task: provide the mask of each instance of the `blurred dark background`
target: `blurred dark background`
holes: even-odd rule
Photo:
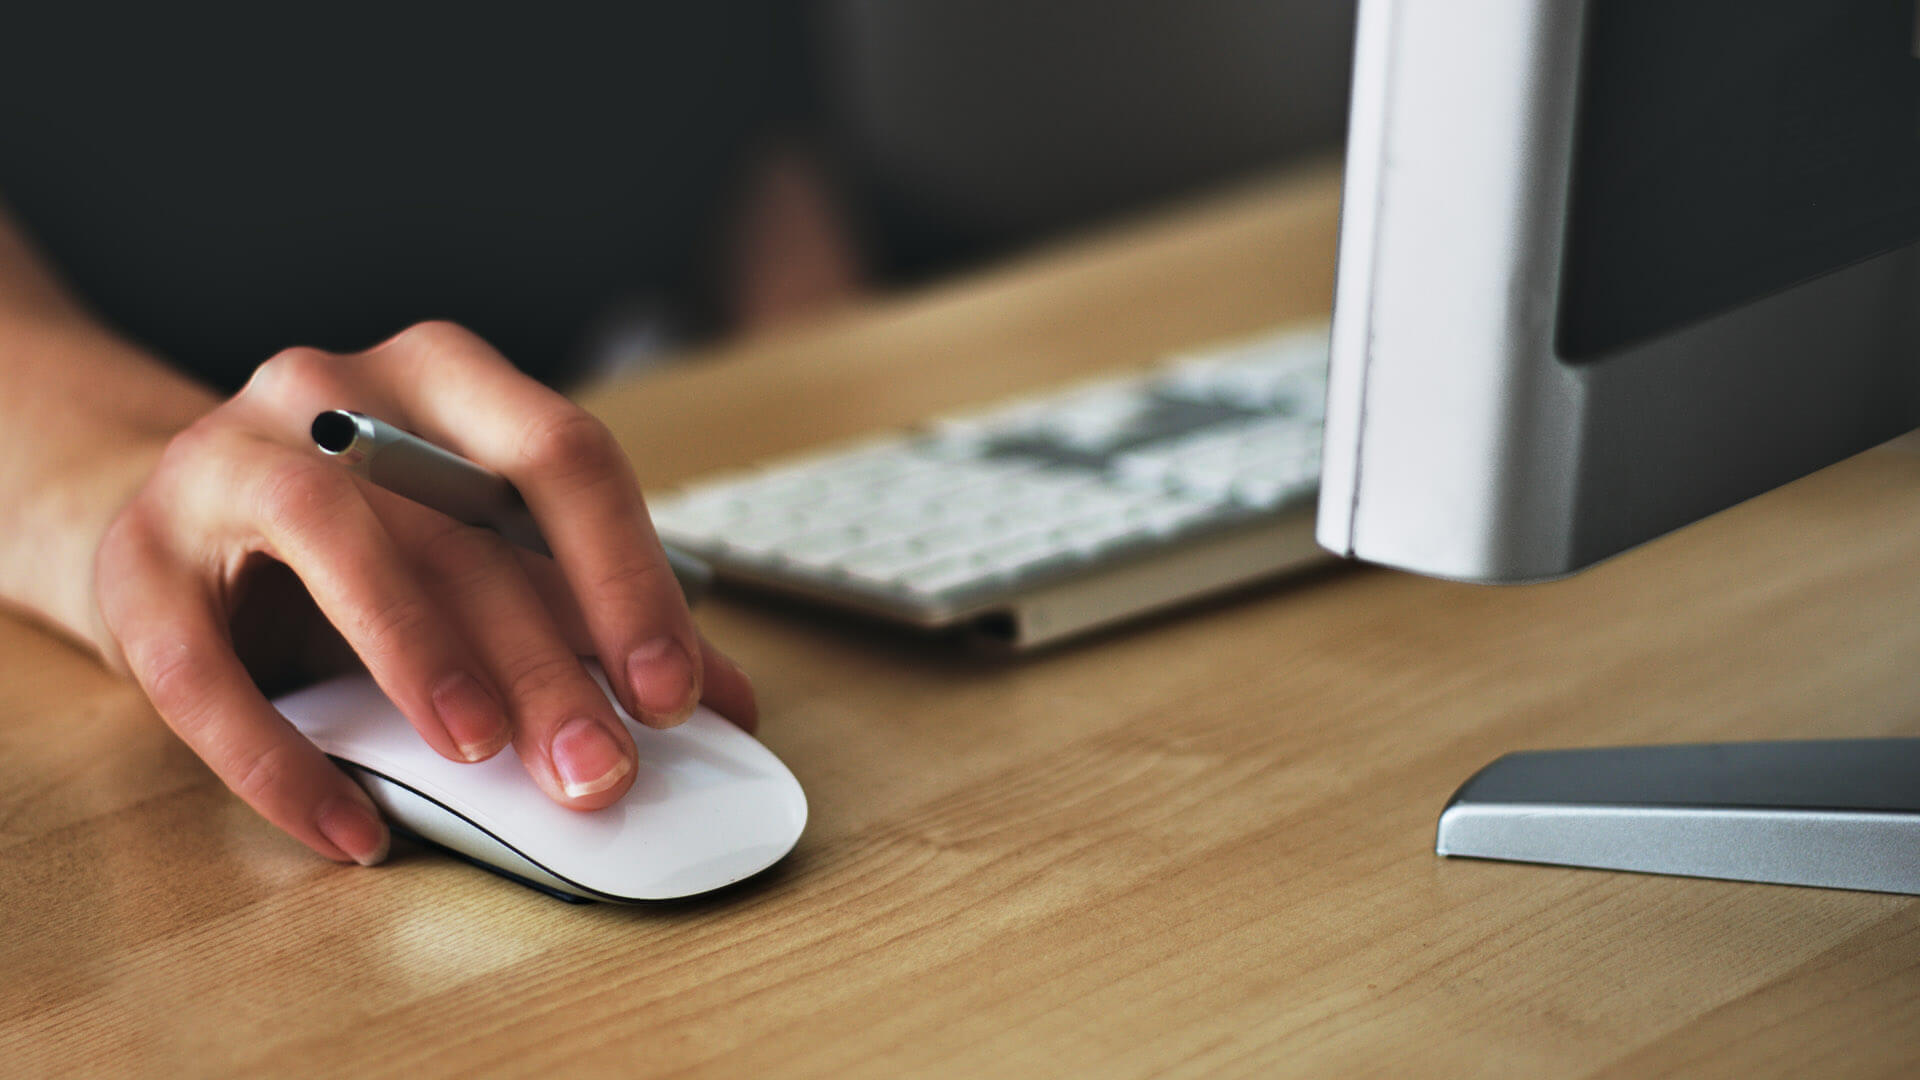
[[[617,353],[803,321],[868,292],[925,280],[1337,146],[1343,131],[1354,0],[765,0],[707,4],[513,4],[146,5],[82,2],[16,9],[0,42],[0,197],[76,290],[110,322],[220,386],[235,387],[256,364],[287,344],[360,349],[423,317],[467,323],[535,374],[561,384]]]

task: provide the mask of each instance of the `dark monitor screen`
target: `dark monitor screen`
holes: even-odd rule
[[[1556,348],[1567,361],[1593,360],[1920,239],[1920,2],[1900,0],[1592,0],[1585,42]]]

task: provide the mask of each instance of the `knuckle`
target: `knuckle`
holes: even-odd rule
[[[357,493],[345,474],[322,461],[290,457],[264,470],[259,481],[255,504],[261,521],[273,530],[303,530],[335,518],[343,511],[345,502]]]
[[[184,469],[193,469],[197,463],[209,460],[217,455],[230,437],[220,414],[217,410],[187,426],[169,439],[162,451],[155,470],[157,475],[170,475]]]
[[[129,665],[143,683],[150,700],[161,715],[184,739],[206,726],[217,711],[212,706],[214,686],[211,679],[185,643],[165,638],[151,638],[141,641],[123,643],[123,650],[127,652]]]
[[[410,646],[418,644],[425,636],[433,631],[437,621],[426,605],[413,597],[397,597],[360,611],[353,617],[350,637],[365,660],[374,663],[406,654]]]
[[[417,563],[460,593],[471,593],[496,575],[513,566],[513,557],[506,543],[492,532],[465,525],[451,524],[424,540],[416,556]]]
[[[300,764],[293,747],[281,742],[274,742],[256,751],[242,756],[231,773],[232,779],[229,786],[239,796],[251,805],[257,805],[288,789],[290,780],[296,775]]]
[[[452,347],[467,346],[479,341],[478,337],[461,325],[452,321],[436,319],[414,323],[403,329],[384,344],[403,351],[414,350],[438,351]]]
[[[585,410],[569,404],[546,411],[529,424],[521,443],[522,457],[533,470],[557,476],[572,476],[601,472],[625,460],[616,441],[607,426]]]
[[[241,395],[271,401],[310,399],[327,393],[336,387],[339,379],[339,358],[320,349],[309,347],[293,347],[282,350],[258,366],[241,391]]]
[[[230,417],[219,408],[172,436],[162,450],[151,473],[128,506],[143,507],[155,518],[177,517],[182,508],[199,505],[201,497],[212,492],[230,490],[231,480],[240,475],[257,450],[243,430],[230,422]]]
[[[122,585],[144,577],[153,572],[159,564],[162,550],[158,532],[145,505],[137,501],[120,511],[108,525],[95,552],[93,563],[93,579],[101,614],[110,632],[118,636],[123,633],[125,621]]]
[[[588,678],[578,659],[565,650],[561,649],[540,654],[523,660],[507,673],[508,692],[514,700],[524,702],[552,696]]]
[[[150,566],[157,551],[158,530],[151,518],[151,511],[145,501],[137,497],[112,517],[103,533],[96,550],[94,563],[96,578],[109,571],[119,573],[138,572]]]
[[[642,559],[622,560],[600,572],[595,581],[594,588],[596,595],[630,596],[634,594],[650,594],[658,591],[666,584],[672,584],[677,593],[678,586],[671,578],[670,569],[663,559]]]

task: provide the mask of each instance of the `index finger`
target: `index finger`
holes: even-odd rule
[[[629,461],[607,428],[579,406],[520,372],[477,336],[450,324],[430,323],[415,327],[368,352],[367,375],[402,405],[416,431],[507,477],[522,493],[579,605],[601,661],[628,712],[651,726],[670,726],[684,720],[700,699],[703,682],[702,649],[687,606],[655,533]]]

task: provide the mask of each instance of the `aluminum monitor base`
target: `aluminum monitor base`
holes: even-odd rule
[[[1920,895],[1920,737],[1858,740],[1740,743],[1525,752],[1505,755],[1485,767],[1458,790],[1439,818],[1437,854],[1632,871]]]

